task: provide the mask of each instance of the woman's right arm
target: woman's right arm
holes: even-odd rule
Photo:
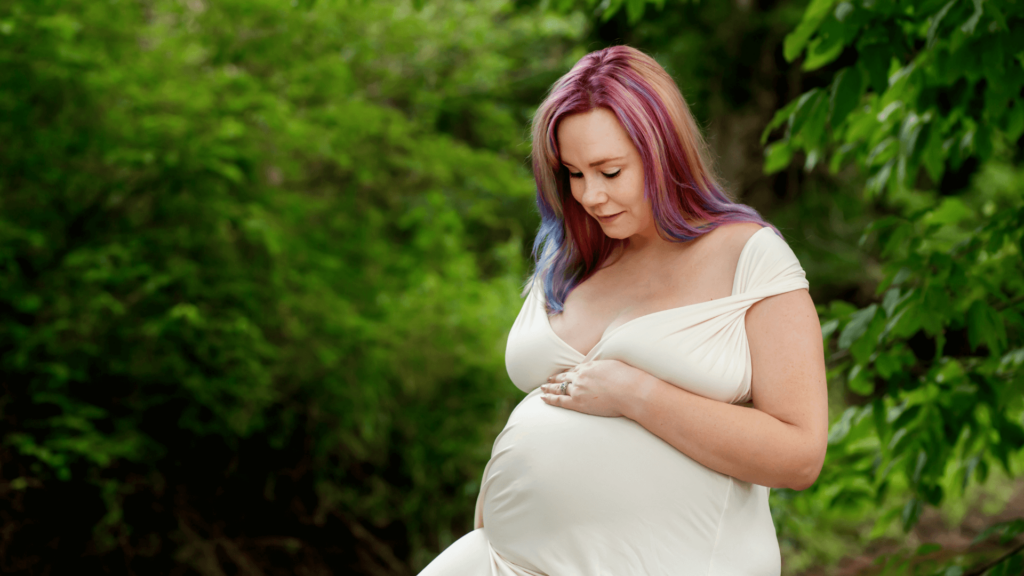
[[[754,305],[747,313],[746,324],[753,371],[752,383],[753,409],[705,398],[648,375],[636,384],[636,393],[622,412],[691,458],[712,469],[744,481],[766,486],[802,490],[815,483],[824,461],[828,430],[828,404],[824,357],[818,317],[807,290],[799,290],[767,298]]]

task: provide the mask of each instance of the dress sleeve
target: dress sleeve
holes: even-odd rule
[[[736,271],[733,294],[743,294],[750,293],[762,298],[800,289],[805,289],[809,286],[803,269],[789,245],[770,228],[763,228],[751,237],[741,252]]]

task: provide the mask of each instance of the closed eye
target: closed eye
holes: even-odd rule
[[[602,173],[605,177],[610,179],[618,176],[621,172],[621,168],[611,173],[607,173],[603,172]],[[582,178],[583,176],[582,172],[572,172],[571,170],[567,172],[571,178],[575,179]]]

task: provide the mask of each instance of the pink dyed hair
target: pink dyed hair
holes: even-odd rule
[[[567,293],[597,270],[619,241],[607,237],[596,222],[571,195],[567,169],[561,164],[556,135],[559,122],[566,117],[600,107],[608,108],[623,125],[640,154],[644,168],[645,196],[651,204],[659,234],[666,240],[684,242],[700,236],[728,222],[755,222],[770,227],[753,208],[732,201],[715,179],[704,140],[675,82],[653,58],[629,46],[614,46],[587,54],[565,75],[557,81],[534,115],[532,129],[532,159],[541,223],[534,245],[535,268],[530,282],[542,281],[549,313],[561,312]],[[705,223],[694,227],[693,221]]]

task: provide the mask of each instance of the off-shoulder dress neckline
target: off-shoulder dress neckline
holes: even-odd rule
[[[767,231],[773,233],[769,227],[763,227],[755,232],[746,240],[738,258],[734,273],[731,294],[725,297],[669,308],[648,313],[629,320],[610,330],[606,330],[586,355],[570,345],[556,333],[550,323],[550,317],[547,313],[542,296],[537,298],[537,304],[541,305],[545,325],[547,330],[557,343],[585,360],[606,341],[624,328],[642,320],[694,309],[699,309],[712,304],[721,304],[742,295],[736,293],[738,275],[743,259],[748,252],[754,237]]]

